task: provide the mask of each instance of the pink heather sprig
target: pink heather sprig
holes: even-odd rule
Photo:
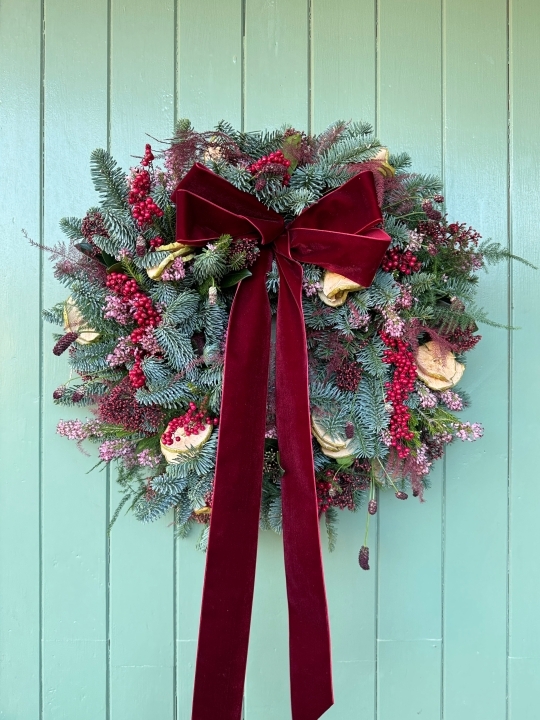
[[[135,349],[133,344],[131,341],[129,336],[119,337],[118,342],[112,353],[107,356],[107,364],[112,368],[120,367],[130,361],[134,358]]]
[[[400,285],[400,294],[396,301],[395,305],[396,309],[410,309],[413,304],[413,299],[411,287],[407,285]]]
[[[465,423],[453,423],[455,437],[463,441],[468,441],[472,442],[482,437],[484,432],[482,425],[478,423],[463,422]]]
[[[417,450],[414,459],[415,469],[416,473],[420,476],[425,476],[429,474],[433,462],[429,460],[428,453],[428,449],[426,445],[422,444]]]
[[[165,270],[162,274],[161,279],[164,281],[177,281],[182,280],[185,276],[185,268],[183,260],[181,257],[177,257],[171,265],[170,267]]]
[[[143,349],[147,353],[151,355],[157,355],[162,353],[162,348],[158,343],[154,334],[154,327],[149,326],[144,329],[139,338],[138,343]]]
[[[381,310],[382,314],[385,319],[383,327],[383,332],[387,335],[393,338],[400,338],[403,334],[405,327],[405,321],[397,314],[395,306],[390,306]]]
[[[99,456],[102,461],[109,462],[115,459],[122,459],[127,467],[132,466],[136,463],[134,448],[134,444],[125,439],[119,439],[117,440],[107,440],[102,443],[99,448]]]
[[[322,284],[319,282],[310,282],[304,279],[303,284],[303,290],[307,297],[313,296],[322,289]]]
[[[423,240],[423,236],[415,230],[412,230],[408,232],[409,241],[408,248],[411,252],[417,252],[421,248]]]
[[[115,294],[107,294],[106,299],[104,318],[112,319],[122,325],[126,325],[132,321],[131,306],[122,298]]]
[[[160,457],[153,453],[148,449],[146,449],[137,454],[137,462],[139,466],[153,468],[159,465],[160,461],[161,461]]]
[[[61,420],[58,422],[56,432],[60,435],[74,441],[80,442],[84,440],[88,437],[88,433],[84,423],[77,419],[75,420]]]
[[[458,394],[450,390],[446,390],[440,394],[440,397],[445,406],[450,410],[455,411],[461,411],[463,408],[463,402]]]
[[[422,408],[435,408],[438,404],[438,399],[436,394],[434,393],[422,383],[417,383],[417,391],[420,398],[420,404]]]
[[[349,311],[349,315],[348,320],[349,324],[352,329],[362,330],[368,326],[370,321],[370,316],[368,313],[362,314],[358,309],[350,300],[347,304]]]

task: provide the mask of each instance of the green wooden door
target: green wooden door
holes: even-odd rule
[[[194,0],[130,0],[4,0],[0,5],[0,237],[2,276],[0,282],[0,719],[10,720],[188,720],[204,559],[189,540],[175,542],[168,520],[145,527],[123,516],[108,541],[106,527],[118,495],[107,473],[85,474],[94,461],[54,434],[60,413],[50,400],[53,389],[65,379],[65,364],[53,359],[50,327],[40,324],[40,309],[64,298],[47,262],[23,239],[20,229],[50,246],[59,240],[58,217],[83,214],[94,198],[87,167],[90,150],[107,146],[126,169],[149,135],[167,138],[176,117],[187,116],[202,130],[222,118],[249,129],[289,124],[317,131],[336,118],[371,120],[384,143],[412,154],[417,169],[444,175],[448,213],[537,262],[540,172],[537,121],[539,115],[540,9],[535,0]],[[516,265],[491,272],[483,281],[481,299],[495,320],[522,328],[514,333],[483,327],[484,340],[471,357],[464,383],[474,394],[474,415],[486,425],[482,442],[454,448],[434,472],[425,505],[385,498],[372,537],[373,571],[362,574],[355,559],[363,537],[363,517],[343,515],[337,551],[325,556],[332,629],[336,700],[328,720],[532,720],[540,716],[536,684],[540,662],[537,462],[533,461],[539,438],[538,308],[540,293],[537,275]],[[286,612],[281,539],[266,532],[261,538],[244,720],[289,719]]]

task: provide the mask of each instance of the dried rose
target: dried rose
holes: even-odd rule
[[[78,336],[75,342],[83,345],[96,341],[100,336],[100,334],[88,326],[86,321],[71,296],[64,303],[63,315],[64,327],[66,333],[77,333]]]
[[[395,169],[389,162],[389,150],[386,148],[381,148],[375,157],[372,159],[379,162],[378,170],[384,177],[395,176]]]
[[[441,391],[448,390],[457,384],[461,378],[465,369],[464,365],[456,360],[454,354],[448,349],[444,347],[439,343],[432,340],[423,345],[419,346],[415,356],[416,364],[416,371],[419,378],[430,388],[434,390]]]
[[[343,305],[346,301],[349,292],[361,290],[362,286],[336,273],[330,271],[326,271],[323,280],[323,285],[322,289],[318,294],[323,303],[332,307],[337,307]]]
[[[312,434],[319,444],[323,453],[330,458],[343,461],[354,457],[352,450],[354,443],[354,438],[342,440],[338,438],[331,437],[324,429],[312,414],[311,421]]]

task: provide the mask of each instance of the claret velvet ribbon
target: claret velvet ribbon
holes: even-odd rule
[[[333,703],[330,637],[320,542],[318,511],[311,439],[306,337],[302,306],[302,263],[311,263],[342,275],[365,287],[370,285],[391,239],[379,226],[382,220],[371,171],[360,173],[301,213],[294,221],[286,226],[281,216],[200,164],[195,164],[171,196],[177,207],[176,241],[199,247],[225,233],[237,237],[258,235],[262,249],[249,277],[239,283],[231,309],[226,346],[221,414],[212,511],[200,622],[192,720],[240,720],[241,716],[255,573],[264,453],[267,389],[270,355],[271,315],[265,280],[274,256],[280,274],[276,339],[276,421],[282,469],[283,533],[289,621],[292,720],[317,720]]]

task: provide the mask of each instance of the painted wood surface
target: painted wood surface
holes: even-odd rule
[[[369,120],[389,147],[410,152],[417,170],[443,174],[448,212],[538,263],[540,144],[537,134],[540,12],[537,0],[412,0],[158,0],[154,2],[106,0],[4,0],[0,5],[0,157],[2,161],[0,219],[2,274],[0,290],[0,720],[189,720],[204,559],[191,540],[174,541],[170,518],[148,527],[122,516],[108,540],[105,529],[117,499],[114,478],[105,473],[85,474],[94,463],[54,433],[57,419],[70,416],[50,403],[51,391],[64,379],[66,365],[52,357],[51,327],[40,324],[40,309],[64,298],[47,262],[25,242],[20,230],[49,245],[59,241],[58,218],[82,213],[95,201],[87,167],[91,149],[107,146],[127,170],[149,135],[167,138],[176,118],[188,116],[201,129],[223,118],[249,129],[278,126],[286,121],[317,132],[337,117]],[[540,377],[538,373],[540,283],[536,274],[514,263],[491,271],[482,279],[480,300],[496,321],[520,327],[514,332],[482,327],[483,341],[471,355],[464,383],[475,399],[469,414],[486,425],[483,441],[451,448],[447,461],[436,468],[425,505],[382,498],[379,524],[371,525],[372,572],[362,574],[355,559],[363,536],[363,516],[342,515],[337,551],[324,555],[331,618],[336,699],[328,720],[535,720],[540,714],[536,681],[540,667],[540,581],[536,445],[539,435]],[[245,720],[287,720],[290,716],[288,696],[287,623],[281,538],[265,532],[261,537],[244,709]]]

